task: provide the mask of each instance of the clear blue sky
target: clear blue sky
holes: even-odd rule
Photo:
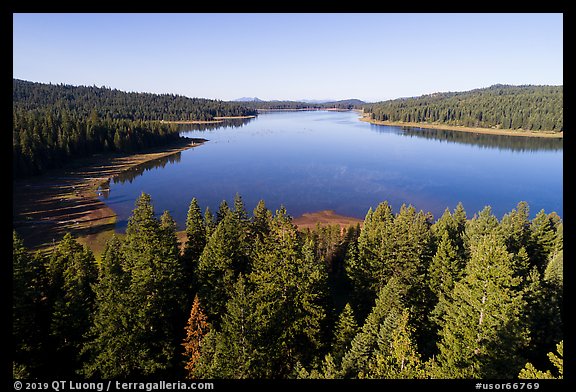
[[[354,98],[373,101],[445,91],[462,91],[497,84],[563,84],[563,15],[558,13],[480,14],[316,14],[13,14],[13,77],[38,82],[104,86],[126,91],[182,94],[186,96],[230,100],[246,96],[264,99],[339,99]]]

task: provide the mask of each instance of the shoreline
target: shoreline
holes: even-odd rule
[[[388,121],[373,120],[363,115],[359,120],[365,122],[376,125],[390,126],[409,127],[433,129],[454,131],[474,133],[490,134],[494,135],[509,136],[539,137],[546,138],[563,138],[563,132],[541,131],[511,130],[507,130],[491,128],[457,126],[423,122],[418,123],[414,122]]]
[[[99,199],[99,195],[105,192],[101,187],[106,184],[115,176],[134,167],[149,161],[172,155],[203,144],[205,139],[182,138],[174,143],[133,154],[100,154],[80,159],[61,169],[54,169],[37,177],[13,180],[13,227],[29,249],[41,251],[50,249],[54,242],[58,241],[69,231],[79,242],[89,247],[98,258],[104,249],[106,241],[115,232],[116,214],[108,205]],[[14,200],[19,200],[16,205]]]
[[[358,224],[362,225],[364,221],[363,219],[341,215],[332,210],[324,210],[320,211],[304,213],[298,217],[293,218],[292,222],[297,226],[298,230],[313,229],[318,225],[323,226],[328,226],[337,225],[343,228],[347,228],[351,226],[355,226]]]

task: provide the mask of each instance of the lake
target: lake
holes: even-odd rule
[[[469,218],[489,204],[498,219],[516,207],[519,200],[528,202],[532,218],[541,209],[563,215],[563,140],[555,139],[501,136],[427,129],[374,125],[359,121],[357,112],[313,111],[263,113],[251,120],[237,120],[215,125],[182,126],[182,136],[206,138],[208,142],[161,160],[149,162],[113,179],[110,183],[110,191],[100,198],[117,213],[117,230],[124,231],[136,199],[143,192],[150,194],[157,215],[168,209],[182,230],[191,199],[196,196],[203,211],[208,205],[214,214],[224,198],[231,207],[235,194],[240,193],[250,214],[261,198],[273,212],[283,204],[293,218],[310,211],[333,210],[339,214],[363,219],[369,209],[386,200],[396,213],[403,203],[433,214],[437,220],[447,207],[452,211],[461,201]]]

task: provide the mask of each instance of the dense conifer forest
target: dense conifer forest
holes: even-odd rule
[[[188,97],[169,94],[131,93],[103,87],[95,87],[45,84],[13,79],[13,176],[17,177],[42,173],[47,169],[58,167],[73,159],[103,152],[133,152],[152,147],[165,145],[180,139],[177,126],[159,121],[184,120],[211,120],[219,116],[238,116],[255,115],[256,111],[236,103]]]
[[[308,102],[300,101],[278,100],[265,101],[261,100],[253,101],[243,101],[242,104],[252,108],[263,110],[310,110],[333,109],[350,110],[358,107],[364,103],[363,101],[355,99],[344,100],[325,102]]]
[[[563,222],[557,214],[540,211],[532,216],[525,201],[498,220],[489,206],[470,216],[461,203],[437,218],[411,206],[392,206],[385,202],[368,211],[363,224],[343,230],[333,225],[299,232],[284,208],[271,212],[262,200],[250,214],[238,194],[231,207],[223,200],[218,211],[203,210],[195,198],[189,204],[184,243],[179,246],[175,222],[167,211],[157,215],[150,196],[143,192],[136,202],[125,233],[113,236],[99,259],[69,233],[48,253],[31,253],[13,232],[13,306],[14,376],[18,378],[45,377],[56,378],[83,377],[290,378],[341,379],[364,378],[554,378],[563,377]]]
[[[563,86],[526,86],[494,85],[490,87],[463,92],[451,92],[430,94],[412,98],[401,98],[362,106],[365,113],[369,115],[371,119],[381,121],[425,122],[474,127],[505,129],[519,129],[537,131],[563,131]]]

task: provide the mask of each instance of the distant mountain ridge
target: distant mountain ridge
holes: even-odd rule
[[[238,98],[234,100],[232,101],[234,102],[263,102],[263,100],[262,100],[257,97],[240,97],[242,98]]]

